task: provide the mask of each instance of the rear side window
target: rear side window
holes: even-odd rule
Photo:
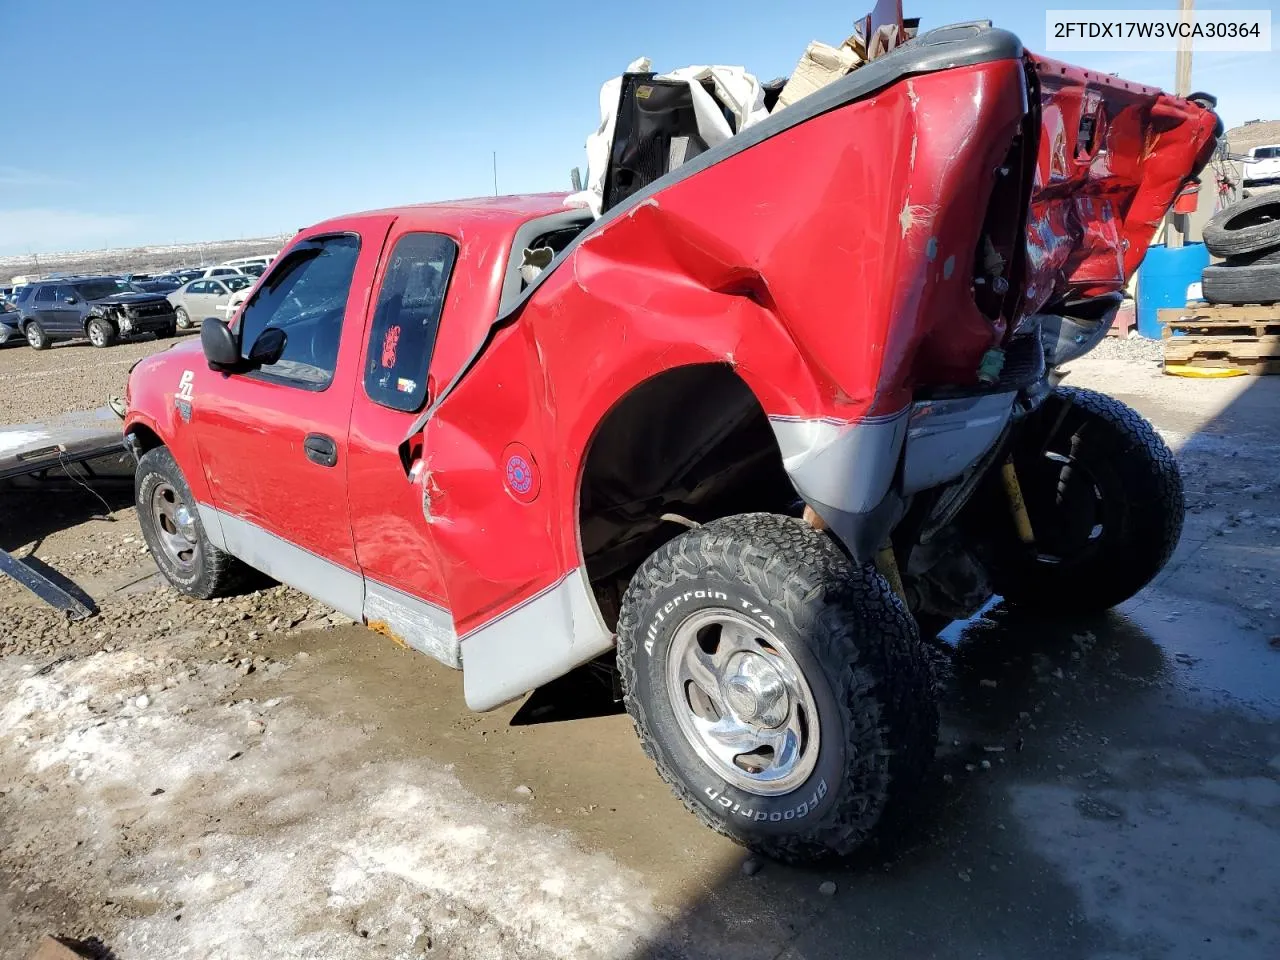
[[[427,376],[449,279],[457,254],[457,245],[447,236],[430,233],[408,233],[395,243],[380,289],[369,341],[365,369],[365,388],[369,398],[380,405],[407,412],[414,412],[421,408],[427,396]]]
[[[258,289],[239,315],[238,324],[242,356],[247,358],[254,342],[266,327],[278,327],[286,332],[286,344],[281,359],[275,364],[260,368],[260,373],[271,379],[314,390],[324,389],[331,381],[335,370],[347,301],[359,251],[359,238],[351,233],[308,240],[292,251],[287,259]]]
[[[35,303],[52,303],[55,299],[55,292],[56,288],[52,286],[41,286],[36,293],[35,298]]]
[[[24,286],[17,291],[14,298],[14,303],[22,303],[30,298],[35,288],[31,286]]]

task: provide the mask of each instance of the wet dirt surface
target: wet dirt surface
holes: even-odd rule
[[[970,624],[948,630],[936,656],[944,681],[944,724],[933,778],[902,841],[842,864],[803,870],[758,861],[696,824],[654,774],[624,714],[512,726],[520,704],[480,716],[465,712],[459,676],[281,587],[221,604],[190,603],[160,588],[144,553],[127,491],[104,491],[114,521],[89,519],[105,509],[81,491],[46,518],[35,493],[7,495],[0,547],[35,555],[74,578],[100,602],[102,616],[68,627],[5,581],[0,588],[0,869],[0,958],[25,958],[40,932],[99,937],[124,957],[661,957],[824,958],[829,957],[1272,958],[1280,955],[1280,610],[1280,479],[1273,468],[1280,443],[1280,378],[1185,382],[1111,355],[1078,364],[1068,382],[1107,389],[1148,415],[1179,453],[1190,508],[1180,549],[1157,582],[1115,612],[1085,621],[1022,619],[998,606]],[[587,712],[601,692],[587,682],[545,702]]]

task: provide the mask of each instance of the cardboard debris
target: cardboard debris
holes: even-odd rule
[[[791,104],[839,79],[866,62],[865,47],[860,36],[854,34],[837,48],[817,40],[807,46],[790,78],[779,96],[774,112]]]

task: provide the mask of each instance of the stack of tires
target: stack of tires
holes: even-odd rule
[[[1202,291],[1205,299],[1216,304],[1265,304],[1280,301],[1280,191],[1248,197],[1218,213],[1204,228],[1203,237],[1209,253],[1224,259],[1223,263],[1206,267],[1202,276]]]

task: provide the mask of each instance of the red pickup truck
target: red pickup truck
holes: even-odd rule
[[[613,663],[645,750],[687,805],[711,826],[768,855],[798,861],[853,850],[916,789],[934,753],[939,714],[918,627],[968,615],[993,595],[1058,614],[1104,608],[1132,596],[1165,564],[1182,528],[1182,486],[1171,454],[1139,416],[1106,396],[1056,387],[1055,369],[1105,335],[1122,289],[1176,195],[1207,161],[1218,128],[1211,106],[1031,56],[1010,33],[970,24],[927,33],[642,186],[596,219],[552,194],[427,204],[340,217],[302,231],[271,266],[232,323],[205,319],[200,338],[141,361],[129,376],[125,438],[138,460],[136,494],[144,534],[160,568],[177,589],[200,598],[235,590],[253,567],[461,671],[468,706],[487,711],[596,658]]]

